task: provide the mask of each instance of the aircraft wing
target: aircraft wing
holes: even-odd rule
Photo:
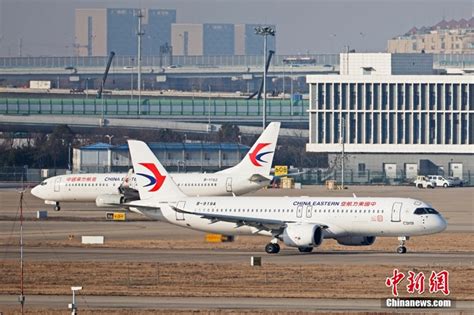
[[[262,230],[270,231],[282,229],[286,226],[287,223],[291,223],[294,221],[285,221],[270,219],[257,218],[241,216],[237,216],[223,215],[213,213],[191,212],[177,208],[178,207],[170,206],[174,211],[182,213],[199,216],[202,218],[209,219],[211,223],[222,222],[226,222],[235,223],[237,228],[245,225],[257,228],[257,229]]]

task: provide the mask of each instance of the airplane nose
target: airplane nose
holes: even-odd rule
[[[432,229],[434,233],[438,233],[444,231],[447,227],[447,222],[443,216],[439,214],[433,219],[431,226]]]
[[[439,222],[440,232],[445,230],[447,227],[447,222],[444,217],[443,218],[440,214],[439,218]]]
[[[42,198],[40,196],[39,186],[36,186],[31,189],[31,194],[38,198]]]

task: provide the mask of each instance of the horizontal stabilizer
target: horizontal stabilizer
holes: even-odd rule
[[[259,174],[253,174],[249,179],[250,181],[255,182],[262,182],[266,181],[270,182],[271,180],[272,179]]]

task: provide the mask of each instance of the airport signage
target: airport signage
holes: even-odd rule
[[[126,219],[126,214],[123,212],[106,212],[106,219],[108,220],[121,221],[125,221]]]
[[[284,165],[278,165],[276,166],[275,167],[275,176],[284,176],[288,174],[288,166]]]

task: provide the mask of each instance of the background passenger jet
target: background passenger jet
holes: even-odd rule
[[[268,254],[280,252],[278,241],[282,241],[285,245],[298,248],[300,252],[310,252],[326,238],[336,239],[339,244],[357,246],[373,244],[377,236],[399,237],[400,245],[397,249],[398,253],[406,253],[405,241],[411,236],[431,234],[443,231],[447,225],[445,219],[429,205],[421,201],[407,198],[373,198],[331,197],[327,198],[291,197],[189,197],[182,192],[146,144],[140,141],[129,140],[129,147],[141,200],[133,201],[128,204],[132,210],[153,218],[165,221],[180,226],[197,230],[228,235],[245,234],[251,235],[258,234],[272,237],[271,242],[266,245],[265,250]]]
[[[280,127],[280,122],[271,122],[240,163],[230,168],[214,173],[178,173],[170,175],[184,193],[191,196],[230,195],[239,195],[257,190],[269,184],[271,178],[270,173]],[[134,173],[128,177],[122,173],[107,174],[96,173],[94,174],[73,174],[57,176],[47,179],[32,189],[33,195],[44,200],[46,204],[54,204],[56,210],[60,211],[60,202],[71,202],[75,201],[94,202],[99,206],[108,206],[120,204],[126,201],[138,199],[138,194],[135,190],[136,182]],[[160,182],[160,176],[154,173],[152,166],[148,170],[150,185],[155,181]],[[129,187],[123,187],[124,179],[128,181]]]

